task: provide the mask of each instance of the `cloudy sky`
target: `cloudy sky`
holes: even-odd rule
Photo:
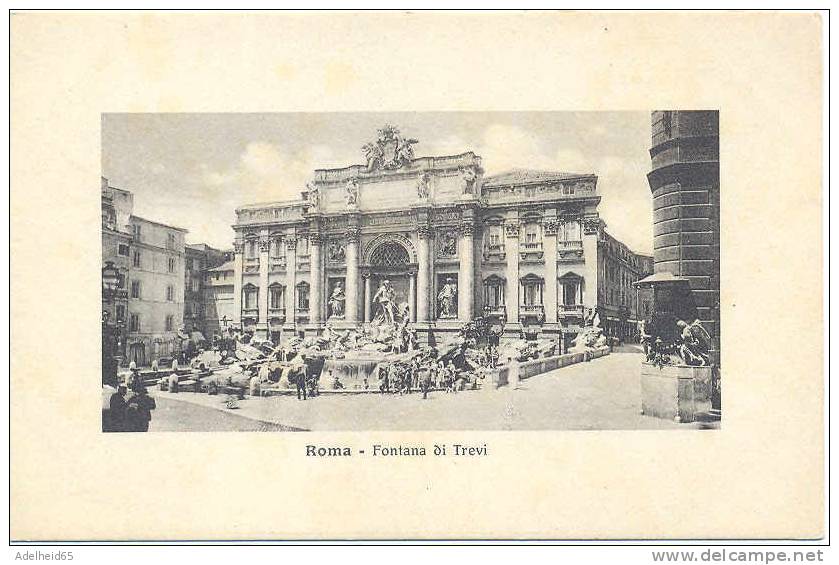
[[[227,248],[232,246],[235,207],[251,203],[296,199],[316,168],[340,167],[364,162],[361,146],[375,139],[377,129],[387,122],[398,126],[403,135],[420,140],[414,149],[417,156],[456,154],[471,150],[482,157],[486,175],[500,173],[515,167],[597,174],[602,199],[599,210],[611,233],[639,253],[652,251],[651,198],[645,174],[649,171],[650,112],[590,113],[551,112],[471,113],[440,112],[436,113],[108,114],[102,117],[102,173],[112,185],[135,193],[135,215],[189,229],[187,241]]]

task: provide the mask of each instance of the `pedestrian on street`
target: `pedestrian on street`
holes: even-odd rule
[[[297,400],[307,400],[307,373],[304,354],[300,353],[293,362],[295,369]]]
[[[110,425],[110,432],[121,432],[126,431],[126,412],[127,404],[125,398],[127,393],[127,389],[124,385],[120,385],[117,389],[111,396],[109,401]]]
[[[151,411],[157,407],[154,399],[148,395],[147,387],[141,385],[138,389],[135,395],[131,397],[127,403],[126,414],[126,431],[137,432],[147,432],[149,427],[149,423],[152,418]]]

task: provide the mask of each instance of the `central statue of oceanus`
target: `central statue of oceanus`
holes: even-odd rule
[[[397,169],[411,163],[414,158],[413,145],[419,142],[415,139],[407,139],[400,135],[400,129],[387,123],[383,128],[379,129],[377,140],[363,146],[367,164],[367,172],[372,172],[379,169],[390,170]]]

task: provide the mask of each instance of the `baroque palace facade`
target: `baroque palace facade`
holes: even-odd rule
[[[505,337],[566,337],[567,344],[607,295],[603,290],[604,256],[597,249],[607,238],[599,214],[596,175],[519,170],[485,177],[480,157],[471,152],[453,156],[414,157],[412,139],[405,139],[393,126],[385,126],[375,141],[364,146],[368,163],[336,169],[318,169],[298,201],[242,206],[236,210],[231,325],[277,341],[292,335],[317,335],[328,324],[335,329],[355,328],[375,320],[381,292],[389,292],[425,342],[456,331],[466,322],[483,316],[502,329]],[[627,278],[627,289],[646,272]]]

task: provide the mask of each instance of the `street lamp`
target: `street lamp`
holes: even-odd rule
[[[102,269],[102,281],[104,296],[109,303],[113,299],[115,292],[119,286],[120,276],[119,271],[111,261],[106,261],[105,265]]]

